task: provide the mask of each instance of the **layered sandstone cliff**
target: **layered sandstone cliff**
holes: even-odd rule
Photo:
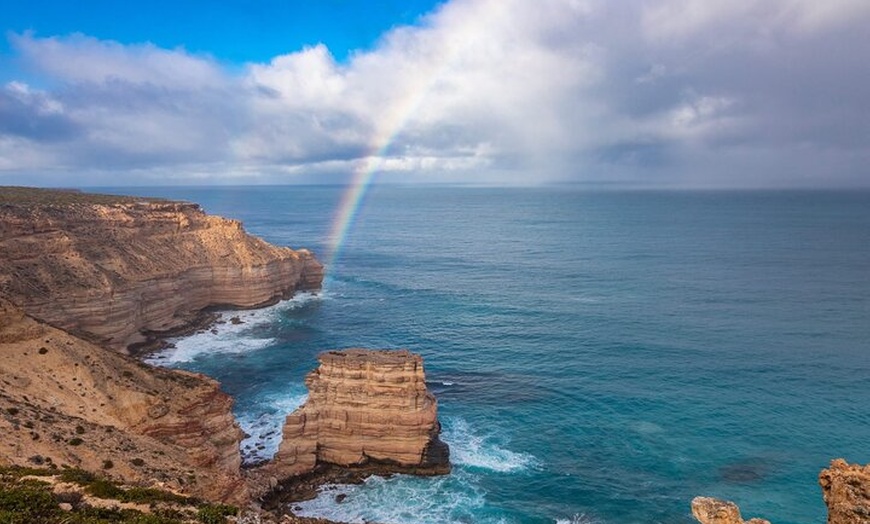
[[[426,388],[422,357],[406,351],[349,350],[325,352],[319,356],[320,366],[305,379],[310,394],[305,404],[287,417],[283,431],[283,440],[270,468],[270,473],[280,478],[307,473],[320,463],[350,467],[377,464],[392,470],[420,474],[443,474],[450,471],[448,447],[439,439],[440,427],[437,417],[437,401]]]
[[[253,307],[291,296],[296,290],[319,289],[324,269],[309,251],[274,246],[246,233],[238,221],[205,214],[198,204],[48,191],[0,189],[0,293],[31,316],[117,350],[145,341],[150,334],[175,329],[192,321],[205,308],[212,306]]]
[[[240,471],[241,459],[239,449],[242,434],[231,413],[232,399],[220,391],[217,382],[204,376],[187,372],[153,368],[116,352],[109,351],[28,317],[15,307],[0,300],[0,435],[0,465],[75,467],[97,472],[128,482],[160,486],[211,500],[239,503],[247,499],[248,491]]]
[[[828,509],[828,524],[867,524],[870,520],[870,464],[864,466],[849,464],[842,459],[833,460],[829,468],[822,471],[819,477],[819,482],[822,489],[823,497]]]

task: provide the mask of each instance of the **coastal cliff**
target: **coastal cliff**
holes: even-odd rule
[[[239,449],[243,435],[232,414],[232,399],[220,390],[218,382],[199,374],[151,367],[120,353],[159,334],[192,324],[205,308],[223,306],[252,307],[291,296],[295,291],[320,288],[323,266],[307,251],[274,246],[246,233],[238,221],[207,215],[197,204],[59,190],[0,187],[0,429],[7,437],[0,441],[0,465],[74,467],[98,472],[121,481],[158,486],[215,501],[241,503],[250,500]]]
[[[19,188],[0,188],[0,294],[35,318],[108,347],[120,350],[146,342],[157,333],[166,332],[191,324],[204,309],[215,306],[254,307],[290,297],[295,291],[319,289],[324,269],[309,251],[274,246],[246,233],[239,221],[208,215],[192,203]]]
[[[0,443],[0,465],[59,467],[76,467],[128,482],[154,485],[215,501],[239,503],[246,501],[248,493],[240,468],[239,442],[243,436],[231,413],[232,399],[219,390],[218,382],[198,374],[150,367],[122,354],[107,350],[28,317],[17,308],[0,300],[0,431],[4,436]]]

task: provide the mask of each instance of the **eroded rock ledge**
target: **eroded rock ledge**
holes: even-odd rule
[[[147,341],[152,334],[173,330],[192,322],[202,310],[211,306],[255,307],[289,297],[296,291],[320,288],[324,269],[309,251],[274,246],[246,233],[239,221],[205,214],[198,204],[27,188],[0,188],[0,294],[35,318],[108,347],[120,349]]]
[[[691,507],[693,516],[702,524],[771,524],[767,520],[756,518],[744,521],[737,505],[732,502],[709,497],[697,497],[692,500]]]
[[[397,351],[349,349],[322,353],[319,357],[320,366],[305,379],[310,394],[305,404],[287,417],[283,430],[283,440],[273,461],[255,474],[262,479],[281,479],[309,474],[320,464],[359,469],[367,474],[374,473],[402,472],[423,475],[447,474],[450,470],[448,446],[439,439],[440,427],[437,417],[437,401],[426,388],[422,357],[405,350]]]

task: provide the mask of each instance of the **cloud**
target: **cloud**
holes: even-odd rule
[[[137,182],[261,181],[288,182],[338,176],[375,164],[387,180],[530,184],[559,181],[630,181],[635,183],[698,186],[801,185],[869,185],[870,127],[864,108],[870,107],[870,66],[856,50],[870,48],[870,4],[863,0],[833,0],[823,3],[800,0],[630,0],[618,3],[601,0],[453,0],[414,25],[393,29],[373,48],[338,63],[323,44],[275,56],[270,62],[229,67],[210,57],[146,44],[124,45],[81,35],[39,38],[31,34],[13,35],[10,40],[22,63],[36,76],[32,86],[19,79],[0,89],[0,181],[42,169],[56,173],[117,173],[115,180]]]

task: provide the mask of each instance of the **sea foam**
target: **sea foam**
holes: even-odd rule
[[[252,310],[230,310],[219,313],[217,320],[213,325],[192,335],[167,339],[171,346],[153,354],[145,359],[148,363],[160,366],[171,367],[194,361],[199,356],[205,354],[237,354],[260,350],[276,344],[276,339],[265,335],[268,327],[277,321],[281,314],[289,310],[300,308],[311,302],[324,299],[322,294],[301,293],[292,298],[264,308]],[[231,319],[238,317],[239,323],[234,323]]]
[[[247,436],[241,443],[242,458],[245,464],[255,464],[272,458],[277,451],[282,439],[282,428],[286,416],[302,405],[307,399],[307,394],[301,391],[295,393],[291,392],[283,394],[267,396],[259,400],[254,408],[249,407],[236,416],[238,423]]]
[[[324,517],[348,523],[387,522],[398,524],[440,524],[476,522],[495,524],[505,522],[503,518],[483,519],[476,516],[485,503],[484,492],[477,486],[475,477],[469,473],[459,472],[448,476],[433,478],[422,478],[403,475],[397,475],[390,478],[371,477],[360,485],[338,485],[324,486],[316,499],[293,504],[292,508],[298,516]],[[339,503],[339,495],[345,495]]]
[[[481,434],[474,430],[463,418],[445,418],[443,425],[444,431],[442,437],[450,446],[451,460],[454,464],[472,468],[479,468],[501,473],[513,473],[541,467],[540,461],[531,454],[513,451],[506,448],[507,438],[497,434]]]

